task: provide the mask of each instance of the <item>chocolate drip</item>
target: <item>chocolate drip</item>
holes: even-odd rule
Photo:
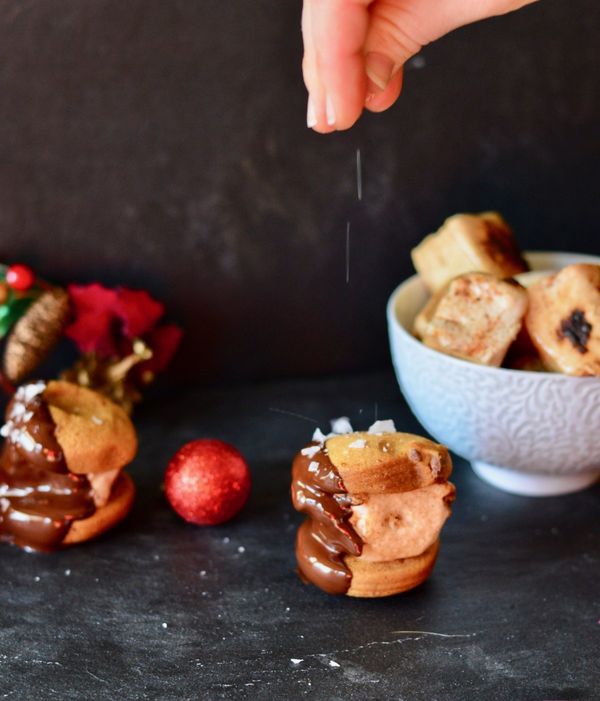
[[[301,451],[294,460],[292,470],[292,501],[296,509],[307,514],[308,518],[299,529],[296,542],[296,555],[301,577],[332,594],[345,594],[349,589],[352,575],[344,560],[346,555],[359,556],[362,550],[362,541],[349,522],[351,511],[351,500],[335,467],[331,461],[324,446],[312,455],[303,455]],[[310,446],[319,446],[314,443]]]
[[[0,539],[14,543],[26,549],[47,551],[57,549],[61,544],[73,521],[91,516],[95,510],[89,482],[86,476],[72,473],[68,470],[62,450],[55,436],[55,425],[47,405],[43,398],[44,382],[22,386],[7,407],[5,425],[0,432],[6,439],[0,455]]]

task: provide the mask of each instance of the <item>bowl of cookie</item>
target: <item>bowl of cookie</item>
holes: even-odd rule
[[[467,460],[482,479],[507,492],[529,496],[551,496],[583,490],[600,479],[600,257],[562,252],[520,252],[511,229],[497,212],[454,215],[411,252],[417,274],[402,283],[389,298],[387,313],[391,353],[399,386],[413,412],[433,438]]]

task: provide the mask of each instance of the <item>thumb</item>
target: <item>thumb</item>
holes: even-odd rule
[[[392,80],[400,71],[405,62],[420,51],[423,46],[462,26],[484,18],[506,13],[528,4],[534,0],[399,0],[375,0],[371,7],[371,20],[365,44],[365,69],[369,80],[367,93],[372,95],[385,91]]]

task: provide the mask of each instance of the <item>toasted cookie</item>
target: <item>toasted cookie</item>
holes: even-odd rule
[[[445,353],[481,364],[493,366],[500,366],[511,344],[519,334],[528,305],[527,291],[515,280],[502,280],[488,273],[469,273],[458,277],[451,281],[446,288],[435,294],[415,320],[415,334],[428,346]]]
[[[529,309],[525,318],[525,326],[533,343],[547,368],[570,375],[589,376],[600,376],[600,265],[582,264],[569,265],[553,275],[537,282],[529,288]]]
[[[470,272],[487,272],[502,277],[510,277],[528,270],[528,266],[521,254],[510,228],[497,212],[485,212],[480,214],[457,214],[447,219],[438,231],[426,237],[412,252],[412,257],[415,268],[431,292],[437,292],[456,276]]]

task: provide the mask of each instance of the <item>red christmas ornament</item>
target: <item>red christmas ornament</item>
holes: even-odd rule
[[[185,444],[172,458],[165,474],[165,490],[167,498],[174,510],[186,521],[200,525],[214,525],[226,522],[235,516],[242,508],[249,497],[251,486],[251,475],[245,459],[233,446],[219,440],[209,439],[201,439]]]
[[[20,264],[14,264],[7,269],[6,276],[6,282],[11,288],[17,291],[26,291],[35,283],[35,276],[32,270],[28,266]]]

